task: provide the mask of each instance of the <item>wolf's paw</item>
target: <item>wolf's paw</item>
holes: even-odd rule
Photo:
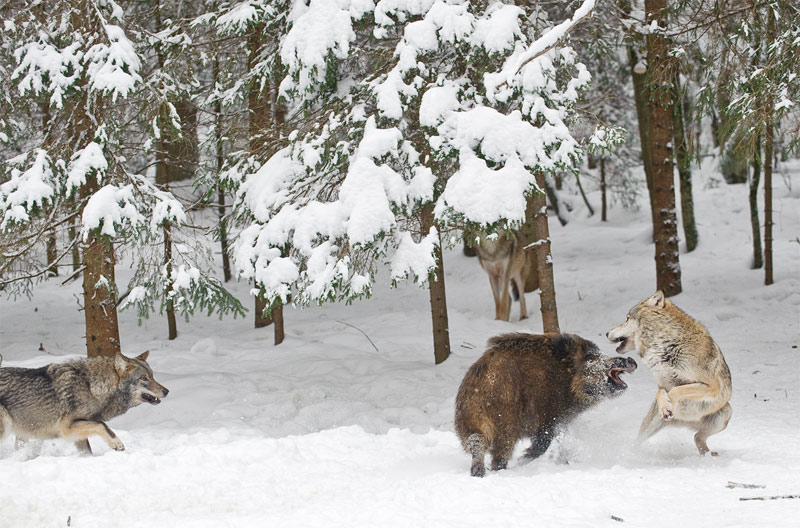
[[[667,403],[659,407],[660,416],[663,421],[670,421],[674,419],[673,409],[671,403],[667,402]]]
[[[116,451],[124,451],[125,449],[124,445],[123,444],[118,438],[114,438],[109,444],[110,447]]]

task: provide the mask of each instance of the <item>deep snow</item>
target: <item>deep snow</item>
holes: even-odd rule
[[[452,358],[434,367],[427,292],[410,283],[394,290],[379,284],[371,301],[286,311],[287,340],[273,348],[271,329],[253,330],[251,317],[236,320],[199,317],[179,324],[179,339],[166,341],[166,321],[156,315],[138,327],[133,310],[120,314],[124,351],[131,356],[148,349],[157,379],[171,390],[160,407],[141,406],[110,422],[128,449],[115,453],[93,437],[94,457],[80,457],[69,442],[49,441],[15,450],[11,437],[0,443],[0,527],[89,526],[523,526],[772,527],[796,525],[800,500],[740,501],[741,497],[800,494],[800,268],[800,170],[775,177],[775,285],[763,287],[763,271],[750,269],[751,247],[746,185],[728,186],[703,177],[694,182],[700,244],[695,252],[681,255],[684,291],[673,302],[706,325],[726,356],[733,375],[733,417],[728,429],[708,440],[720,457],[698,456],[689,430],[667,429],[636,450],[631,444],[657,387],[644,365],[630,377],[628,392],[595,408],[574,422],[541,459],[522,465],[519,459],[522,443],[507,470],[479,479],[469,477],[469,462],[452,431],[454,394],[466,369],[479,356],[488,337],[506,331],[541,331],[536,295],[528,294],[532,318],[520,322],[516,303],[509,323],[495,321],[488,280],[476,261],[451,250],[445,258]],[[562,329],[592,339],[609,355],[615,350],[602,336],[623,319],[630,306],[654,291],[655,279],[648,210],[611,209],[607,224],[576,207],[566,228],[551,221],[559,316]],[[53,281],[37,289],[34,299],[0,300],[0,340],[4,366],[37,366],[84,354],[82,313],[76,309],[77,282],[61,288]],[[765,486],[757,489],[727,488],[729,481]],[[234,286],[248,307],[246,283]]]

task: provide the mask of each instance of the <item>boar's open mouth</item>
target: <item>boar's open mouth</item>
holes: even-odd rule
[[[636,362],[631,358],[614,358],[613,366],[608,371],[607,375],[612,388],[616,390],[623,390],[627,388],[627,384],[621,379],[620,375],[625,372],[629,373],[635,371],[637,367]]]
[[[157,405],[162,402],[161,401],[160,399],[148,393],[142,393],[141,395],[141,399],[151,404],[152,405]]]

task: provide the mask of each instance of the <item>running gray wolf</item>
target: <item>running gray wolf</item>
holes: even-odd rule
[[[505,469],[517,441],[522,438],[530,438],[533,442],[524,455],[524,459],[535,459],[546,451],[559,428],[583,411],[601,401],[621,393],[628,386],[620,378],[620,373],[633,371],[638,367],[632,358],[611,357],[600,354],[595,344],[572,334],[552,334],[536,335],[521,333],[511,333],[490,338],[485,353],[469,368],[458,390],[455,409],[455,430],[466,452],[472,455],[471,476],[481,477],[485,475],[484,457],[487,452],[492,456],[491,470]]]
[[[534,291],[539,287],[537,273],[529,277],[530,268],[536,266],[532,249],[526,249],[521,234],[514,230],[510,236],[500,232],[495,238],[490,238],[485,235],[481,236],[475,249],[480,265],[489,276],[492,291],[496,310],[495,319],[509,321],[512,302],[509,287],[510,282],[515,299],[519,298],[520,306],[520,319],[527,319],[527,311],[524,293]]]
[[[18,440],[63,438],[74,442],[80,452],[91,454],[88,436],[95,435],[102,437],[111,448],[118,451],[124,450],[123,444],[105,422],[144,402],[157,406],[169,391],[154,380],[152,370],[146,361],[149,351],[134,358],[127,358],[121,354],[72,360],[36,368],[0,367],[0,440],[13,432]]]
[[[729,401],[732,393],[731,374],[721,351],[704,327],[665,298],[661,290],[640,302],[629,311],[625,322],[606,333],[610,341],[620,343],[616,351],[621,354],[636,350],[654,375],[659,387],[655,399],[642,423],[637,443],[643,442],[668,424],[684,426],[695,430],[694,441],[701,455],[710,452],[706,442],[709,436],[725,429],[732,415],[732,410]]]

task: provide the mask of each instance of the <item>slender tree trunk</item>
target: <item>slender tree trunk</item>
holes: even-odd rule
[[[546,199],[544,193],[536,193],[534,200],[534,230],[537,240],[534,247],[538,273],[543,332],[560,332],[559,328],[553,270],[553,263],[551,254]],[[537,185],[544,190],[544,174],[539,172],[535,176]]]
[[[761,180],[761,168],[762,164],[761,157],[761,135],[756,138],[755,150],[753,152],[753,174],[750,180],[750,191],[749,195],[750,207],[750,226],[753,231],[753,269],[760,269],[764,264],[764,256],[761,250],[761,223],[758,218],[758,185]]]
[[[607,214],[606,173],[606,169],[605,158],[600,158],[600,177],[601,199],[601,221],[606,222],[607,220]]]
[[[652,222],[654,226],[659,222],[655,212],[653,205],[654,198],[653,193],[653,172],[651,151],[650,132],[650,111],[648,105],[648,94],[646,82],[646,73],[636,73],[635,67],[639,60],[638,55],[634,49],[633,45],[629,45],[629,54],[632,80],[641,148],[641,156],[644,168],[646,182],[650,204]],[[653,240],[655,240],[655,230],[653,233]]]
[[[224,282],[231,281],[231,270],[229,252],[229,245],[227,236],[226,203],[225,191],[218,181],[218,206],[219,228]],[[218,97],[214,105],[215,121],[214,129],[216,149],[216,166],[218,179],[221,174],[224,163],[223,136],[223,123],[221,102]],[[216,56],[213,62],[213,79],[215,87],[217,86],[219,74],[219,62]]]
[[[56,232],[55,228],[48,231],[47,240],[47,245],[46,250],[48,266],[48,276],[54,277],[58,275],[58,265],[56,261],[58,258],[58,253]]]
[[[105,236],[94,233],[89,235],[87,242],[83,245],[83,253],[85,269],[83,275],[84,309],[85,317],[87,353],[89,357],[104,355],[113,355],[121,351],[116,304],[116,294],[114,270],[114,249],[111,240]]]
[[[250,154],[256,156],[264,156],[263,152],[267,133],[272,126],[271,113],[269,102],[269,94],[262,91],[254,82],[249,90],[248,97],[249,127],[249,138]],[[248,57],[248,69],[252,71],[259,59],[259,55],[264,43],[264,25],[257,25],[251,32],[247,39]],[[272,324],[273,320],[271,316],[264,315],[264,311],[267,306],[267,301],[258,293],[255,299],[255,328],[261,328]]]
[[[757,136],[756,143],[752,163],[752,175],[749,187],[749,200],[752,235],[753,235],[753,269],[759,269],[764,265],[761,241],[760,225],[758,207],[758,189],[760,181],[762,168],[761,149],[761,136]]]
[[[653,207],[655,242],[655,255],[657,286],[667,297],[676,295],[681,292],[681,273],[679,261],[677,218],[675,203],[673,154],[671,146],[674,140],[673,127],[673,120],[669,90],[667,84],[671,78],[660,79],[656,77],[669,69],[668,42],[659,32],[652,32],[647,35],[647,47],[650,94],[649,110],[651,160],[653,171]],[[664,14],[667,0],[645,0],[646,19],[648,26],[655,20],[661,28],[665,27]]]
[[[692,178],[688,145],[685,128],[684,107],[680,87],[680,79],[677,71],[673,77],[672,95],[673,115],[673,130],[676,160],[678,167],[683,228],[688,252],[692,251],[697,247],[698,235],[695,220],[692,191]]]
[[[538,262],[536,258],[535,249],[538,238],[535,226],[537,213],[541,207],[541,198],[537,192],[528,198],[526,204],[526,218],[525,223],[519,230],[526,251],[530,253],[528,257],[530,264],[525,281],[524,291],[527,293],[539,289],[539,277]]]
[[[275,79],[271,79],[270,106],[272,110],[272,120],[273,124],[272,133],[272,139],[276,141],[280,136],[285,120],[285,109],[279,103],[279,84]],[[274,344],[278,345],[282,343],[285,337],[284,324],[284,305],[279,299],[273,307],[272,314],[274,322]],[[279,62],[276,66],[276,71],[280,72],[283,70],[282,66]],[[284,250],[284,256],[289,250],[288,245]]]
[[[72,258],[72,271],[77,272],[81,264],[80,245],[77,241],[78,235],[77,220],[69,221],[68,234],[70,242],[73,243],[71,254]]]
[[[440,364],[448,358],[451,352],[449,333],[449,325],[446,298],[444,264],[440,232],[434,218],[432,205],[423,208],[420,220],[423,235],[427,234],[432,227],[437,229],[438,242],[434,249],[434,255],[437,264],[429,280],[429,296],[431,308],[434,355],[435,364]]]
[[[165,254],[164,258],[165,264],[166,274],[168,278],[172,276],[173,268],[172,249],[171,226],[169,222],[164,222],[163,228],[164,242],[164,250]],[[166,311],[168,322],[168,339],[172,340],[176,339],[178,335],[176,318],[173,300],[169,296],[172,284],[170,281],[170,287],[167,291]]]
[[[773,266],[772,243],[773,238],[772,229],[772,218],[773,214],[772,205],[772,187],[773,157],[773,143],[774,131],[771,112],[770,112],[765,133],[764,162],[764,215],[765,219],[764,230],[764,255],[765,285],[770,285],[774,283],[773,274]],[[770,97],[769,108],[773,108]]]
[[[772,193],[772,175],[774,163],[774,100],[771,92],[767,92],[766,102],[767,113],[766,120],[764,151],[764,214],[765,218],[764,233],[764,255],[765,285],[771,285],[774,281],[773,277],[772,230],[772,216],[773,212]],[[775,22],[775,12],[771,9],[767,9],[767,42],[773,42],[776,33]]]
[[[591,205],[585,193],[581,183],[579,174],[577,172],[575,175],[579,191],[586,206],[589,212],[589,216],[594,216],[594,210]]]

